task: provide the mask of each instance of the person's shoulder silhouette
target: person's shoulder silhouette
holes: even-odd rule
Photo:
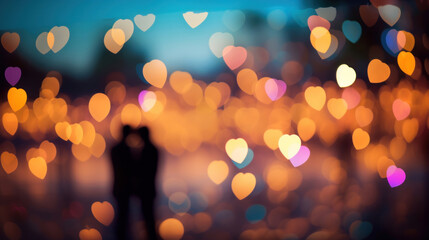
[[[126,143],[126,138],[128,137],[132,130],[130,126],[127,125],[122,128],[122,137],[121,141],[112,148],[111,152],[111,156],[113,171],[114,179],[113,190],[114,196],[118,198],[125,194],[129,194],[129,190],[130,186],[129,176],[131,169],[131,152],[129,147]]]

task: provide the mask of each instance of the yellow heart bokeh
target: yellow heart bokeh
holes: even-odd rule
[[[112,28],[113,29],[121,29],[124,35],[123,44],[122,42],[122,38],[121,36],[121,41],[117,42],[120,45],[122,45],[130,39],[134,31],[134,25],[132,21],[128,19],[118,19],[114,24]],[[114,36],[114,39],[116,42],[115,38]]]
[[[374,59],[370,61],[370,62],[367,69],[368,78],[371,83],[380,83],[386,81],[389,77],[391,73],[390,68],[387,64],[383,62],[378,59]]]
[[[305,90],[305,99],[309,106],[316,110],[320,111],[323,107],[326,101],[326,95],[325,91],[322,87],[318,86],[315,87],[311,86]]]
[[[231,188],[234,195],[240,200],[244,199],[252,193],[256,185],[256,180],[255,176],[251,173],[241,173],[241,172],[236,174],[232,180],[231,184]]]
[[[9,104],[13,111],[16,112],[22,108],[26,103],[27,99],[27,95],[24,89],[18,89],[14,87],[13,87],[9,89],[7,96]]]
[[[183,16],[188,25],[192,28],[195,28],[201,24],[207,18],[208,14],[208,12],[196,13],[190,11],[183,14]]]
[[[411,52],[413,50],[415,43],[415,39],[413,34],[409,32],[401,30],[402,31],[398,31],[397,38],[397,39],[399,50],[404,49]]]
[[[46,155],[45,161],[48,163],[54,160],[56,156],[57,151],[55,145],[47,140],[46,140],[42,142],[39,147],[40,150],[45,151]]]
[[[212,161],[209,165],[207,170],[208,176],[212,182],[213,180],[213,182],[218,185],[222,183],[226,178],[228,176],[229,170],[228,166],[224,161],[220,160],[216,161]]]
[[[125,34],[122,29],[111,29],[107,31],[104,38],[104,44],[106,48],[107,49],[114,54],[118,53],[122,48],[124,43],[125,43]],[[118,44],[118,42],[121,43],[123,44]]]
[[[405,119],[402,125],[402,134],[404,138],[408,143],[412,142],[417,135],[419,127],[419,123],[416,117],[411,119]]]
[[[149,83],[153,86],[157,87],[158,88],[162,88],[164,85],[166,81],[167,77],[167,69],[165,65],[161,60],[155,59],[145,64],[143,68],[143,73],[144,77],[147,81]]]
[[[88,147],[92,146],[92,145],[94,142],[95,137],[96,133],[95,128],[91,122],[87,121],[83,121],[79,123],[82,128],[83,134],[82,140],[80,143],[85,146]]]
[[[326,59],[330,57],[335,53],[338,48],[339,43],[337,37],[336,37],[333,35],[331,35],[331,42],[329,48],[325,53],[317,52],[321,59]]]
[[[303,141],[307,141],[311,139],[314,135],[316,130],[316,125],[314,121],[312,119],[308,118],[302,118],[298,123],[297,129],[298,133],[298,134],[302,140]]]
[[[54,45],[55,39],[55,37],[53,33],[52,32],[48,32],[47,39],[47,43],[49,48],[52,49]]]
[[[311,32],[310,37],[310,41],[312,45],[318,52],[325,53],[327,52],[331,44],[331,35],[328,29],[320,26],[319,27],[315,27]]]
[[[43,180],[45,177],[47,173],[47,165],[45,159],[42,157],[34,157],[36,158],[31,158],[28,163],[29,168],[32,174],[38,178]]]
[[[66,141],[70,138],[72,131],[70,124],[67,122],[57,122],[55,126],[55,130],[58,136],[65,141]]]
[[[101,134],[97,133],[95,137],[94,141],[91,147],[90,146],[90,151],[92,155],[98,158],[101,157],[104,152],[105,152],[106,144],[104,137]]]
[[[240,70],[238,74],[237,75],[237,83],[240,89],[244,92],[250,95],[251,95],[254,93],[256,84],[258,82],[258,78],[256,73],[252,70],[248,68],[247,68]]]
[[[182,222],[175,218],[168,218],[161,222],[159,226],[159,234],[163,240],[178,240],[182,239],[185,230],[183,225]]]
[[[102,240],[102,237],[100,233],[97,229],[91,228],[87,228],[89,229],[82,229],[79,233],[79,240]]]
[[[347,112],[348,106],[347,108],[347,103],[344,99],[340,98],[336,99],[335,98],[331,98],[328,102],[327,105],[329,113],[335,118],[337,119],[341,119],[345,114]]]
[[[397,59],[397,61],[399,66],[402,71],[408,75],[412,75],[415,69],[416,63],[414,55],[410,52],[402,51],[398,54]]]
[[[354,130],[352,136],[352,141],[354,146],[356,150],[361,150],[367,147],[370,142],[370,137],[368,133],[360,128],[358,128]]]
[[[17,157],[14,154],[6,151],[2,153],[0,159],[1,157],[1,164],[4,170],[7,174],[9,174],[13,172],[17,169],[18,163]]]
[[[80,124],[76,123],[70,125],[71,129],[71,133],[69,139],[73,144],[80,144],[83,138],[83,130]]]
[[[232,139],[228,140],[225,146],[225,149],[228,156],[234,161],[240,164],[244,161],[247,155],[248,151],[248,146],[246,141],[242,138],[238,138],[236,139]]]
[[[278,145],[281,152],[287,159],[289,159],[295,156],[298,152],[301,146],[301,140],[298,135],[294,134],[290,135],[286,134],[282,136],[279,139]]]
[[[110,111],[111,107],[110,101],[106,94],[100,93],[95,93],[91,98],[88,104],[88,108],[91,115],[97,122],[100,122],[106,118]]]
[[[65,26],[59,26],[61,27],[54,26],[49,32],[47,36],[47,43],[49,48],[55,53],[56,53],[62,49],[67,43],[69,39],[70,34],[69,29]]]
[[[184,94],[186,92],[191,88],[193,81],[191,74],[187,72],[175,71],[170,75],[169,82],[174,91],[180,94]]]
[[[114,218],[114,214],[115,215],[113,206],[108,202],[106,201],[102,202],[94,202],[91,206],[91,211],[95,218],[101,223],[106,226],[110,225],[112,222]]]
[[[344,88],[350,86],[355,82],[356,78],[356,73],[354,69],[345,64],[341,64],[337,69],[336,73],[336,77],[338,85],[342,88]]]
[[[3,126],[7,133],[8,133],[12,136],[15,134],[18,128],[18,120],[17,116],[13,113],[6,113],[2,116],[2,120]]]
[[[270,149],[275,150],[279,147],[278,146],[279,139],[283,134],[281,130],[277,129],[269,129],[264,132],[263,139],[265,143]]]

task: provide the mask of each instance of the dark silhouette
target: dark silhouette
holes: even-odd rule
[[[141,201],[141,206],[143,214],[144,219],[146,224],[146,228],[147,234],[149,239],[157,239],[156,229],[155,222],[154,205],[154,201],[156,196],[156,177],[158,166],[159,153],[157,148],[150,139],[150,135],[148,127],[143,127],[137,130],[139,134],[144,143],[141,153],[138,159],[136,159],[134,169],[134,175],[136,178],[136,182],[134,190],[136,195]]]
[[[129,214],[129,206],[131,191],[131,187],[132,183],[130,177],[131,173],[131,169],[132,159],[130,147],[126,143],[126,139],[131,132],[131,127],[127,125],[122,128],[122,138],[120,142],[112,148],[111,153],[111,158],[112,162],[114,179],[113,186],[113,194],[116,199],[117,203],[118,210],[117,227],[117,239],[127,239],[127,233]]]

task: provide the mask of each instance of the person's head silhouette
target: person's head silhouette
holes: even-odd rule
[[[148,128],[146,127],[142,127],[138,129],[139,134],[143,141],[144,139],[145,143],[146,141],[150,141],[149,137],[150,133]]]
[[[131,134],[131,130],[132,130],[130,126],[129,125],[125,125],[124,127],[123,125],[122,132],[122,141],[126,141],[124,140]]]

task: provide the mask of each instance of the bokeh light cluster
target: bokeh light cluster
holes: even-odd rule
[[[136,128],[147,125],[151,130],[151,137],[162,153],[162,169],[158,179],[157,220],[159,235],[164,239],[367,239],[389,229],[389,233],[403,239],[424,237],[417,225],[407,224],[407,218],[420,215],[411,211],[424,203],[412,206],[413,196],[419,194],[424,183],[422,166],[427,159],[429,96],[428,80],[429,68],[429,37],[411,15],[422,10],[414,2],[374,1],[367,5],[299,9],[293,16],[275,8],[264,16],[264,26],[251,26],[264,37],[262,28],[269,28],[277,32],[298,35],[289,42],[270,37],[264,45],[252,46],[240,40],[239,34],[256,13],[243,10],[225,11],[221,20],[229,32],[214,32],[207,40],[207,46],[215,58],[223,62],[224,68],[208,78],[201,78],[189,71],[170,69],[168,63],[156,58],[132,66],[134,77],[139,83],[133,85],[126,72],[113,70],[93,81],[103,81],[104,90],[81,93],[84,83],[72,89],[63,87],[68,79],[57,71],[50,71],[33,87],[26,87],[26,67],[6,64],[0,104],[1,163],[3,170],[0,174],[0,226],[6,239],[27,239],[33,234],[50,239],[114,239],[115,202],[110,193],[112,175],[109,150],[121,137],[121,126],[126,125]],[[137,31],[145,32],[156,27],[157,12],[126,19],[115,19],[99,40],[109,55],[119,56]],[[49,31],[38,34],[33,46],[42,54],[61,54],[62,49],[74,43],[68,39],[74,34],[65,26],[54,26]],[[6,56],[13,57],[19,49],[21,35],[17,32],[3,32],[1,42]],[[183,12],[182,19],[192,30],[202,28],[212,12]],[[144,238],[143,219],[131,225],[135,237]],[[138,149],[144,144],[138,136],[131,134],[126,141],[131,148]],[[382,221],[388,217],[394,219],[387,228]]]

